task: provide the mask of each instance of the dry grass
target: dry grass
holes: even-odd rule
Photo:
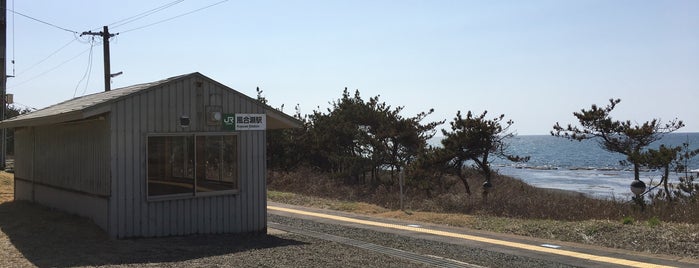
[[[417,193],[414,189],[406,203],[407,213],[400,210],[397,189],[346,186],[324,176],[307,171],[301,173],[271,174],[268,198],[276,202],[330,209],[402,219],[542,238],[581,243],[645,252],[667,254],[685,257],[699,258],[699,205],[691,206],[681,209],[666,206],[650,207],[643,211],[628,203],[588,198],[576,193],[539,189],[528,185],[518,180],[498,176],[495,181],[496,191],[490,195],[488,203],[483,203],[479,192],[469,197],[458,190],[454,190],[430,197]],[[667,219],[681,219],[676,221]]]
[[[2,172],[0,172],[0,203],[11,201],[13,200],[14,193],[13,180],[13,175],[8,173]]]
[[[699,223],[699,202],[684,204],[661,202],[648,206],[643,210],[628,200],[603,200],[587,197],[582,194],[570,191],[536,188],[516,179],[497,175],[493,177],[494,190],[489,194],[488,202],[484,202],[479,187],[482,179],[475,174],[469,178],[472,189],[472,195],[466,195],[462,184],[452,177],[443,183],[450,186],[443,189],[421,190],[408,186],[405,192],[404,208],[408,210],[485,215],[514,218],[574,221],[597,219],[602,220],[618,220],[629,218],[644,221],[655,218],[664,222],[688,223],[693,224]],[[302,169],[296,172],[284,173],[272,172],[268,177],[268,189],[302,194],[311,197],[321,197],[345,201],[375,204],[385,208],[395,210],[400,208],[399,189],[397,185],[344,185],[341,181],[308,169]]]

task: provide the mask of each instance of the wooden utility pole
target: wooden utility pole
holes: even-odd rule
[[[6,69],[6,15],[7,12],[6,7],[6,0],[0,0],[0,64],[0,105],[2,106],[0,109],[0,121],[5,120],[7,107],[6,100],[6,82],[7,78]],[[5,170],[6,166],[6,154],[7,150],[6,129],[2,128],[0,131],[0,151],[0,170]]]
[[[98,35],[103,38],[103,46],[104,68],[104,76],[105,92],[110,91],[111,87],[111,82],[110,59],[109,42],[109,38],[115,36],[115,34],[110,34],[108,30],[108,26],[103,26],[103,32],[94,32],[90,31],[84,32],[79,36],[87,35],[91,35],[95,36]]]

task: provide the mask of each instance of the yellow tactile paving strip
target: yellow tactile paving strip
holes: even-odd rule
[[[548,248],[544,247],[482,237],[443,231],[420,228],[400,225],[364,220],[326,214],[312,212],[273,206],[268,206],[267,209],[278,211],[340,221],[379,227],[429,234],[446,237],[458,238],[497,245],[545,253],[560,255],[582,259],[618,265],[622,265],[634,267],[673,267],[667,266],[609,257],[601,256],[558,249]]]

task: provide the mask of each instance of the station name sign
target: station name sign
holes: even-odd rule
[[[266,114],[224,114],[222,117],[222,126],[223,130],[234,131],[261,130],[266,130]]]

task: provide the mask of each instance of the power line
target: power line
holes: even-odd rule
[[[27,18],[44,24],[48,25],[61,30],[77,34],[77,31],[75,31],[62,27],[56,25],[39,19],[23,14],[19,12],[13,11],[15,10],[5,9],[8,11],[13,13]]]
[[[133,16],[128,18],[123,19],[112,23],[108,25],[114,28],[122,26],[135,21],[141,19],[158,12],[163,10],[180,3],[184,1],[185,0],[178,0],[171,2],[153,9],[144,12]],[[98,30],[99,28],[95,29],[92,30]]]
[[[67,43],[59,48],[43,59],[35,63],[26,69],[22,71],[18,74],[18,76],[23,74],[35,67],[39,65],[53,56],[71,44],[77,40],[78,39],[72,39]]]
[[[87,78],[87,82],[85,84],[85,89],[83,92],[83,96],[87,88],[87,87],[89,83],[89,75],[91,72],[92,64],[93,60],[93,56],[94,40],[92,44],[91,42],[90,51],[88,57],[88,63],[85,72],[82,77],[78,82],[75,88],[73,97],[75,97],[77,93],[77,91],[81,83]],[[91,38],[94,39],[94,38],[95,37]]]
[[[170,18],[159,21],[139,27],[123,31],[120,33],[124,33],[142,29],[172,20],[180,17],[184,16],[203,10],[220,4],[229,1],[227,0],[223,0],[204,7],[187,12]]]
[[[105,91],[110,91],[111,87],[111,81],[112,73],[111,75],[109,44],[109,39],[114,36],[119,34],[113,34],[109,33],[108,26],[103,26],[103,31],[99,32],[95,32],[89,31],[81,33],[81,36],[85,35],[96,36],[101,36],[103,41],[102,40],[104,63],[104,75]]]
[[[89,48],[69,59],[65,61],[50,69],[39,74],[24,81],[14,85],[13,89],[32,81],[37,78],[42,76],[54,70],[71,61],[86,53],[87,52],[93,48]]]

